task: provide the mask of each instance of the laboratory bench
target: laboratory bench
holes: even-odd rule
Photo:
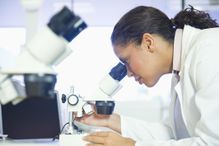
[[[0,146],[59,146],[59,142],[57,141],[45,141],[47,142],[43,141],[44,142],[40,141],[22,141],[18,140],[20,141],[14,140],[0,140]]]

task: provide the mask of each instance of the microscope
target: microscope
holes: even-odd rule
[[[87,97],[83,97],[74,93],[74,87],[71,87],[68,95],[63,95],[63,97],[66,97],[67,105],[67,109],[69,113],[69,117],[68,126],[67,128],[59,137],[60,142],[62,146],[66,146],[70,144],[71,143],[79,146],[81,145],[85,145],[85,143],[82,139],[83,136],[90,132],[101,131],[112,131],[111,129],[104,127],[91,126],[80,123],[75,120],[75,118],[80,117],[84,115],[89,115],[93,113],[94,111],[96,114],[103,115],[111,115],[113,112],[115,105],[115,101],[111,98],[120,90],[122,86],[119,82],[127,75],[127,71],[126,66],[121,63],[118,63],[117,65],[113,67],[110,71],[99,83],[99,85],[96,91],[91,96]]]
[[[35,12],[36,12],[42,1],[43,0],[21,0],[23,5],[28,13],[29,21],[28,19],[29,24],[26,28],[26,31],[31,33],[26,34],[26,42],[21,51],[19,55],[15,58],[15,62],[12,66],[8,67],[0,68],[0,104],[5,105],[10,102],[15,106],[22,101],[27,98],[31,99],[38,98],[44,99],[46,100],[56,98],[56,92],[54,89],[57,80],[56,77],[56,73],[54,67],[64,60],[68,56],[70,55],[72,51],[67,45],[82,31],[88,26],[80,17],[76,15],[70,10],[66,7],[64,7],[51,18],[47,25],[40,30],[36,32],[35,23],[33,26],[32,17],[36,16]],[[16,77],[22,78],[22,81],[16,79]]]
[[[0,68],[0,104],[6,104],[11,102],[15,105],[17,104],[26,98],[49,98],[53,97],[55,93],[54,89],[56,82],[56,74],[54,67],[64,60],[73,51],[67,47],[68,43],[72,41],[77,35],[87,27],[87,25],[80,17],[76,15],[66,7],[64,7],[50,19],[49,23],[42,29],[35,34],[25,45],[18,56],[16,57],[14,66],[6,68]],[[125,65],[118,63],[100,82],[98,88],[93,95],[86,97],[79,96],[74,93],[74,88],[72,87],[69,93],[66,97],[68,105],[69,119],[69,127],[64,133],[60,134],[59,139],[62,146],[71,144],[78,145],[83,145],[82,135],[86,133],[81,125],[76,126],[74,119],[77,117],[81,117],[85,114],[91,114],[93,110],[92,106],[94,105],[97,114],[101,114],[108,115],[112,114],[115,106],[114,100],[111,97],[118,92],[118,90],[122,87],[119,82],[126,76],[127,72]],[[23,76],[24,84],[21,83],[14,79],[15,76]],[[29,0],[23,0],[23,2],[29,3]]]
[[[58,64],[69,55],[73,51],[66,45],[70,42],[83,30],[88,26],[80,17],[76,15],[66,7],[63,7],[59,12],[52,17],[47,25],[42,29],[36,33],[30,41],[28,41],[15,60],[15,66],[8,68],[0,68],[0,103],[4,105],[10,102],[16,104],[22,101],[27,97],[41,97],[48,98],[54,96],[54,88],[56,81],[56,73],[53,67]],[[24,81],[24,85],[20,84],[18,81],[13,79],[13,77],[18,75],[23,77]],[[31,1],[24,1],[28,3]]]

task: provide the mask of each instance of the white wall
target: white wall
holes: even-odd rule
[[[139,5],[143,5],[152,6],[156,7],[164,11],[171,16],[180,9],[180,3],[172,5],[171,2],[173,0],[144,0],[146,1],[140,0],[43,0],[43,4],[40,8],[39,15],[40,24],[46,24],[50,18],[54,13],[65,5],[72,9],[75,13],[79,15],[87,22],[89,26],[113,26],[124,13],[133,8]],[[5,20],[0,22],[0,27],[19,27],[24,26],[25,22],[25,10],[21,4],[21,0],[0,0],[0,20]]]

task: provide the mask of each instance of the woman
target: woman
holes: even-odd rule
[[[99,117],[96,115],[88,116],[81,119],[81,122],[88,124],[103,126],[108,127],[119,133],[111,132],[97,132],[84,137],[84,140],[90,142],[89,146],[153,146],[194,146],[219,145],[219,56],[219,31],[218,24],[210,18],[209,14],[196,10],[191,6],[177,14],[174,19],[170,19],[161,11],[152,7],[140,6],[133,9],[124,15],[115,26],[112,34],[111,39],[115,54],[127,67],[129,77],[134,77],[136,81],[149,87],[154,86],[162,75],[173,72],[172,94],[168,120],[163,123],[148,123],[128,118],[115,114],[108,117]]]

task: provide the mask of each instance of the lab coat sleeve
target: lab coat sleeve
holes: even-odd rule
[[[205,144],[197,137],[179,140],[178,141],[173,139],[172,133],[169,127],[162,123],[156,122],[158,123],[153,123],[135,119],[133,118],[122,116],[121,117],[121,128],[122,136],[131,138],[136,141],[135,146],[205,146]]]
[[[216,40],[210,42],[206,41],[199,45],[203,48],[198,52],[201,55],[197,55],[202,57],[197,59],[196,68],[194,72],[192,72],[191,76],[193,76],[193,81],[196,87],[196,94],[194,95],[195,103],[200,114],[200,119],[197,123],[195,129],[195,134],[199,136],[207,145],[219,145],[219,115],[218,117],[219,109],[219,58],[218,60],[219,53],[218,40],[219,42],[218,36],[214,36],[216,37],[211,38]],[[219,33],[214,33],[217,34]]]
[[[155,139],[166,140],[170,139],[174,136],[172,136],[170,128],[161,123],[156,123],[148,122],[136,119],[129,117],[121,116],[121,132],[124,137],[129,137],[137,141],[147,140],[148,141]]]
[[[198,138],[185,138],[187,139],[177,140],[179,141],[174,140],[170,140],[166,141],[161,140],[145,141],[147,140],[141,141],[137,141],[135,144],[135,146],[208,146],[204,143],[203,142],[203,141]]]
[[[122,136],[131,138],[132,139],[136,141],[135,146],[205,146],[205,145],[201,139],[197,137],[179,140],[174,140],[169,127],[161,123],[152,123],[135,119],[129,117],[121,116],[121,128]]]

